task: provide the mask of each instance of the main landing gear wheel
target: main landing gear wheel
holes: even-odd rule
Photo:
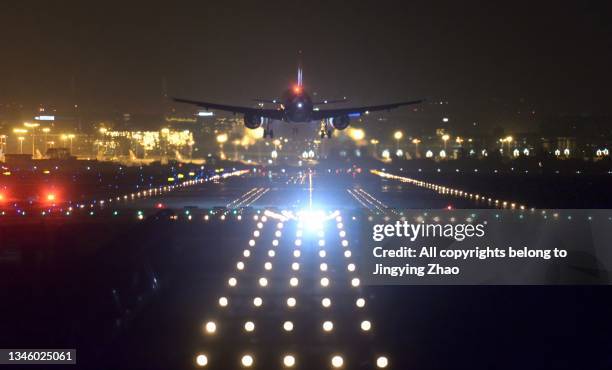
[[[333,133],[333,130],[332,129],[328,129],[326,133],[328,138],[331,138]]]
[[[272,138],[274,137],[274,133],[272,129],[268,129],[264,128],[263,138],[268,138],[266,137]]]

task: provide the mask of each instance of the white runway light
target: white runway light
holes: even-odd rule
[[[292,297],[291,297],[287,299],[287,306],[291,308],[295,307],[297,303],[296,299]]]
[[[271,257],[275,257],[275,251],[273,250],[269,250],[268,252],[268,256]]]
[[[263,299],[259,297],[255,297],[253,301],[254,306],[256,307],[260,307],[263,303]]]
[[[301,255],[301,251],[299,250],[294,250],[293,255],[295,258],[299,258]]]
[[[334,368],[339,368],[343,366],[344,362],[342,357],[338,355],[334,356],[333,356],[331,360],[331,363]]]
[[[387,357],[383,356],[379,356],[376,361],[376,364],[377,368],[386,368],[388,365],[388,361]]]
[[[325,263],[321,263],[320,266],[320,270],[323,271],[327,271],[328,269],[328,265]]]
[[[282,236],[282,232],[279,230],[278,229],[275,233],[275,235],[278,239],[279,238]]]
[[[277,228],[280,229],[284,228],[283,227],[283,223],[281,222],[280,222],[277,224]]]
[[[288,332],[292,331],[294,327],[293,323],[290,321],[285,321],[283,325],[283,329]]]
[[[326,332],[331,332],[333,329],[333,323],[330,321],[325,321],[322,325],[323,330]]]
[[[224,307],[228,306],[228,299],[225,297],[220,297],[218,301],[218,303],[220,307]]]
[[[353,278],[351,281],[351,285],[354,287],[358,287],[360,284],[360,280],[357,278]]]
[[[351,272],[354,272],[356,268],[355,265],[356,264],[351,263],[347,265],[347,270]]]
[[[321,303],[323,307],[327,308],[331,306],[331,299],[326,297],[322,299]]]
[[[264,277],[263,277],[259,279],[259,282],[258,280],[260,286],[265,287],[268,285],[268,280]]]
[[[205,325],[205,332],[208,334],[212,334],[216,333],[217,327],[215,322],[213,321],[208,321]]]
[[[320,283],[321,286],[325,287],[329,286],[330,281],[329,280],[328,278],[324,277],[325,278],[321,278]]]
[[[253,357],[250,355],[245,355],[241,358],[241,362],[242,366],[246,367],[250,367],[253,365],[254,361]]]
[[[366,303],[364,298],[358,298],[356,301],[356,306],[359,308],[363,308],[365,306],[365,302]]]
[[[321,258],[325,258],[326,256],[326,252],[325,250],[321,250],[320,252],[319,250],[319,257]]]
[[[236,266],[238,270],[243,270],[245,266],[243,262],[241,261],[239,261]]]
[[[346,250],[344,253],[344,255],[346,258],[350,258],[352,254],[350,250]]]
[[[246,258],[248,258],[250,256],[251,252],[248,250],[244,250],[243,252],[243,256]]]
[[[290,280],[290,285],[293,287],[297,287],[299,283],[299,282],[298,278],[294,277],[293,276]]]
[[[299,270],[300,266],[299,263],[295,262],[293,263],[292,264],[292,270],[296,271]]]
[[[294,366],[296,362],[295,357],[292,355],[285,355],[283,359],[283,365],[288,368],[290,368]]]
[[[296,239],[295,241],[295,245],[299,247],[300,245],[301,247],[302,243],[301,239]]]
[[[272,244],[274,247],[278,246],[279,243],[278,240],[274,239],[272,242]]]
[[[343,230],[342,229],[339,233],[339,237],[344,238],[346,236],[346,232]]]
[[[265,270],[269,270],[268,271],[272,269],[272,263],[270,262],[266,262],[264,265]]]
[[[208,363],[208,359],[206,355],[202,354],[199,354],[196,358],[196,362],[197,366],[201,367],[205,367]]]
[[[367,320],[363,320],[365,321],[362,321],[360,326],[363,331],[369,331],[371,328],[371,322]]]
[[[254,331],[255,329],[255,324],[251,321],[247,321],[244,325],[244,327],[245,331],[250,332]]]
[[[347,240],[342,240],[341,245],[344,247],[348,247],[349,243]]]
[[[320,241],[319,239],[318,245],[321,247],[325,246],[325,240],[321,239]]]
[[[256,237],[256,238],[260,236],[260,232],[259,230],[255,230],[253,233],[254,237]],[[254,246],[255,244],[254,240],[253,243],[251,246]]]
[[[257,223],[257,227],[258,229],[262,229],[264,225],[262,224],[264,223],[261,222]]]
[[[228,285],[231,287],[235,287],[237,284],[237,279],[233,277],[232,277],[228,279]]]

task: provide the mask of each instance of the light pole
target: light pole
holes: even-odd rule
[[[70,141],[70,153],[72,156],[73,148],[73,140],[75,137],[75,135],[73,134],[68,134],[67,136]]]
[[[450,135],[446,134],[445,133],[442,137],[442,139],[444,143],[444,150],[446,153],[447,147],[447,142],[450,138]]]
[[[396,141],[396,150],[399,150],[399,143],[403,136],[403,133],[400,131],[396,131],[394,134],[394,138]]]
[[[42,130],[44,134],[45,149],[45,153],[48,149],[48,140],[47,142],[49,131],[50,133],[50,128],[48,127],[46,127],[42,129]]]
[[[415,158],[419,157],[418,146],[421,141],[417,138],[414,138],[412,141],[412,142],[415,146]]]
[[[18,138],[20,145],[20,154],[23,154],[23,142],[25,138],[26,137],[20,136]]]

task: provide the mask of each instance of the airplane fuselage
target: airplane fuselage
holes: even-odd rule
[[[312,121],[312,114],[314,107],[312,100],[308,94],[300,87],[297,86],[293,88],[286,90],[281,99],[281,108],[284,113],[285,121],[292,123],[300,123]]]

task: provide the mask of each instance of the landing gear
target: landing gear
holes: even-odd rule
[[[263,139],[264,137],[264,139],[268,137],[272,139],[273,137],[274,139],[274,133],[270,125],[266,125],[264,128]]]
[[[334,128],[331,125],[331,124],[325,121],[321,126],[320,135],[321,139],[325,138],[326,136],[329,138],[331,138],[333,133]]]

